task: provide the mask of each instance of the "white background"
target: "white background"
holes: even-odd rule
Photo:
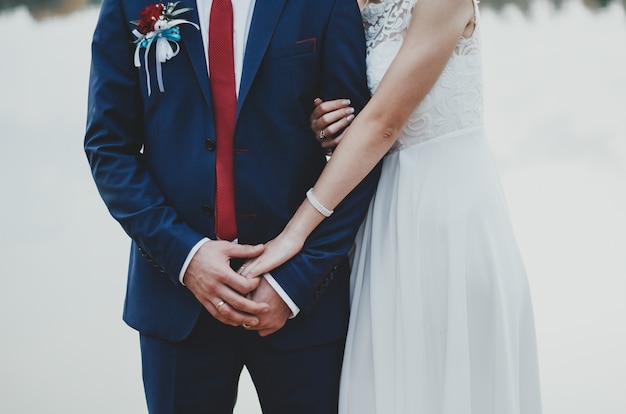
[[[534,299],[543,388],[545,413],[626,413],[626,126],[623,115],[626,108],[626,14],[620,5],[592,13],[579,2],[569,3],[559,12],[539,1],[527,17],[511,7],[498,14],[485,8],[482,14],[486,92],[486,127],[501,169],[502,177],[519,243],[525,258]],[[0,413],[145,413],[137,335],[121,321],[129,240],[108,214],[94,187],[82,149],[85,115],[90,40],[98,10],[93,9],[37,22],[22,8],[0,15],[0,192],[3,196],[0,205]],[[253,389],[245,373],[236,413],[259,413]]]

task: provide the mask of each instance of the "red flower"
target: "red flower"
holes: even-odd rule
[[[162,3],[157,4],[149,5],[140,12],[139,20],[137,24],[137,30],[144,35],[154,30],[154,26],[157,21],[161,15],[164,7]]]

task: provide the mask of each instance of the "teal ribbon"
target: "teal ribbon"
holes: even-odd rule
[[[140,43],[140,47],[144,48],[148,48],[152,42],[160,38],[164,38],[170,41],[177,42],[181,40],[180,31],[178,27],[171,27],[171,28],[164,30],[160,32],[155,36],[148,39],[144,38]]]

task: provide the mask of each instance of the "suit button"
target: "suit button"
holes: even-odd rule
[[[210,139],[206,139],[208,140],[205,140],[205,146],[208,151],[215,151],[215,149],[216,145],[214,141]]]
[[[214,210],[210,205],[206,204],[205,203],[202,207],[203,213],[208,216],[210,217],[214,216]]]

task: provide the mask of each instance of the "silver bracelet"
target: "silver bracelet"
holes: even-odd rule
[[[308,200],[315,209],[324,216],[326,217],[330,217],[333,213],[334,211],[328,209],[316,199],[312,192],[312,188],[307,191],[306,195]]]

